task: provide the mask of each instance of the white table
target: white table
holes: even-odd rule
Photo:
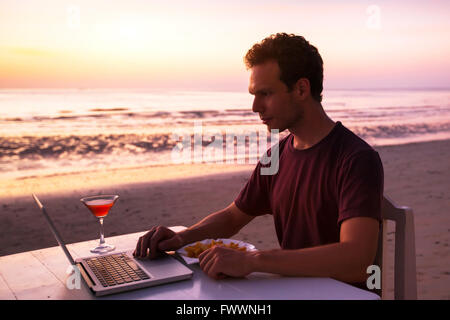
[[[80,289],[68,289],[65,284],[69,276],[67,270],[70,265],[61,248],[57,246],[49,248],[21,253],[0,257],[0,299],[139,299],[162,300],[273,300],[345,299],[371,300],[380,299],[378,295],[329,278],[286,277],[265,273],[253,273],[243,279],[237,279],[229,278],[221,280],[214,280],[206,276],[197,264],[188,266],[194,271],[193,279],[156,286],[99,298],[92,295],[86,285],[82,285]],[[134,249],[137,239],[146,232],[139,232],[106,239],[116,246],[116,251]],[[92,255],[89,250],[98,244],[98,240],[92,240],[67,245],[74,259]],[[184,227],[172,227],[177,230]]]

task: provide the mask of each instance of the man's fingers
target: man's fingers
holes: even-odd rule
[[[212,255],[209,254],[212,254],[212,248],[211,248],[204,251],[198,256],[199,262],[199,264],[202,270],[207,262],[212,258]]]
[[[147,252],[149,245],[149,241],[152,235],[155,231],[154,232],[153,228],[143,236],[140,241],[141,243],[141,249],[139,253],[139,257],[144,258],[147,256]]]
[[[134,256],[138,256],[139,252],[140,254],[141,238],[143,237],[140,237],[137,242],[136,247],[133,253]]]
[[[140,237],[137,243],[137,245],[135,251],[135,256],[140,257],[144,257],[147,255],[148,243],[150,238],[154,232],[154,228],[153,228],[143,236]]]
[[[138,239],[135,250],[133,254],[138,257],[140,257],[141,253],[141,249],[143,241],[144,236],[142,236]]]
[[[221,266],[219,261],[217,260],[219,259],[214,259],[214,262],[211,267],[209,271],[208,270],[208,275],[214,279],[219,280],[219,279],[223,279],[227,277],[227,275],[221,272],[219,267]]]
[[[214,262],[215,258],[212,256],[205,256],[200,262],[200,258],[199,261],[200,268],[204,271],[203,272],[207,275]]]
[[[218,257],[216,256],[215,256],[209,260],[205,265],[203,271],[210,277],[217,280],[222,279],[226,277],[226,275],[222,273],[220,267],[221,265]]]
[[[133,256],[143,258],[147,256],[148,249],[150,249],[150,253],[149,258],[152,259],[158,257],[159,253],[170,249],[171,246],[176,246],[176,239],[174,239],[175,233],[169,229],[161,226],[154,227],[143,236],[138,239],[136,247]],[[167,241],[161,241],[165,239]]]
[[[160,250],[158,249],[158,245],[161,240],[168,236],[167,229],[165,229],[158,227],[154,233],[153,234],[150,240],[150,259],[156,258]]]
[[[209,270],[212,266],[212,262],[216,261],[218,258],[217,254],[217,250],[213,247],[202,252],[198,257],[199,261],[200,268],[207,274],[208,274]]]
[[[149,241],[149,237],[150,236],[146,235],[141,239],[140,243],[141,242],[140,248],[141,248],[140,252],[139,257],[143,258],[147,256],[148,245]]]

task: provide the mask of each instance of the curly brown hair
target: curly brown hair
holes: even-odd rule
[[[289,92],[293,89],[294,84],[301,78],[306,78],[310,81],[311,95],[318,102],[322,102],[323,78],[323,61],[316,47],[312,46],[304,37],[292,34],[281,33],[271,35],[263,40],[259,43],[254,44],[245,56],[244,61],[248,69],[270,60],[276,60],[281,71],[280,80],[287,85]]]

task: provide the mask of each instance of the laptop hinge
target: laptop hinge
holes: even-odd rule
[[[78,268],[80,271],[80,273],[84,279],[89,288],[92,289],[94,286],[94,282],[87,273],[84,268],[82,264],[81,263],[77,263]]]

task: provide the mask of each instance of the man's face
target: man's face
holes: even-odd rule
[[[286,129],[293,128],[302,119],[302,109],[298,102],[296,104],[295,91],[288,92],[288,88],[280,79],[280,70],[277,61],[268,61],[263,64],[252,67],[251,71],[249,87],[249,93],[254,96],[252,111],[258,113],[263,123],[267,125],[268,130],[277,129],[281,132]]]

